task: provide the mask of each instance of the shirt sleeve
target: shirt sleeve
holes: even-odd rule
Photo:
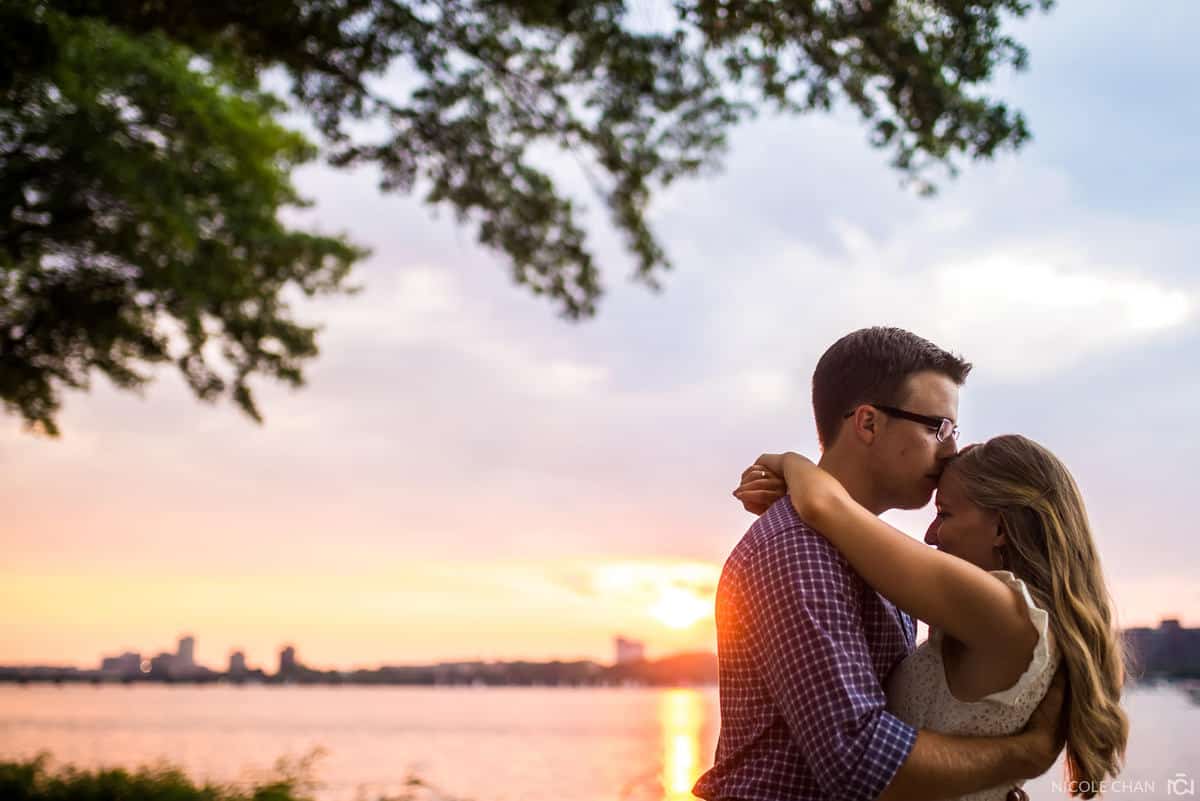
[[[763,680],[782,713],[807,764],[827,798],[843,801],[875,801],[913,749],[917,731],[886,710],[886,697],[873,667],[861,620],[860,597],[844,558],[819,534],[798,527],[761,542],[750,560],[743,588],[748,629]]]

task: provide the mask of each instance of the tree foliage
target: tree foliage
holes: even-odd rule
[[[288,76],[292,106],[309,114],[325,158],[335,166],[376,165],[385,191],[420,192],[429,204],[449,207],[512,266],[513,277],[573,320],[593,315],[603,287],[573,200],[536,161],[547,146],[572,154],[583,165],[636,262],[635,277],[653,287],[670,262],[645,220],[650,196],[677,179],[717,165],[732,126],[762,109],[801,113],[845,104],[859,112],[870,137],[906,178],[929,190],[929,169],[1019,146],[1030,135],[1021,114],[983,93],[998,68],[1024,66],[1026,52],[1002,27],[1052,0],[679,0],[431,0],[214,0],[195,4],[153,0],[0,0],[0,398],[32,424],[53,433],[60,387],[86,387],[94,370],[129,388],[145,382],[147,364],[174,362],[201,399],[227,395],[257,418],[249,380],[258,374],[300,384],[302,362],[316,353],[315,330],[293,320],[285,298],[289,287],[311,294],[346,290],[348,272],[365,252],[344,239],[290,229],[277,218],[282,208],[303,203],[290,181],[293,168],[318,156],[318,148],[276,121],[285,102],[261,88],[265,70]]]

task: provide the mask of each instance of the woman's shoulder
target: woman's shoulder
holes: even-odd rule
[[[981,651],[1010,650],[1015,648],[1028,649],[1046,637],[1050,631],[1048,610],[1041,607],[1034,598],[1026,582],[1008,570],[992,570],[988,572],[992,577],[1011,591],[1003,610],[1003,614],[997,614],[993,622],[996,628],[978,637],[972,645]]]
[[[1035,601],[1026,582],[1017,576],[1011,570],[992,570],[988,573],[1012,589],[1024,602],[1028,607],[1042,611]]]
[[[1006,690],[991,694],[980,700],[1007,703],[1015,702],[1031,685],[1042,683],[1046,676],[1051,675],[1057,665],[1058,657],[1053,637],[1049,611],[1038,605],[1026,582],[1009,570],[994,570],[989,573],[1012,589],[1024,615],[1025,624],[1022,628],[1023,634],[1020,642],[997,643],[1001,648],[1015,648],[1022,652],[1030,654],[1026,668],[1015,683]]]

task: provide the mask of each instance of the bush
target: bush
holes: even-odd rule
[[[313,763],[323,752],[319,749],[293,763],[283,760],[277,761],[274,776],[247,786],[232,784],[195,784],[180,768],[167,764],[142,767],[132,770],[117,768],[86,770],[69,765],[50,770],[50,754],[42,753],[30,761],[0,761],[0,798],[4,801],[312,801],[319,784],[311,778]],[[377,801],[455,801],[415,776],[410,776],[405,783],[405,789],[400,795],[381,797]]]

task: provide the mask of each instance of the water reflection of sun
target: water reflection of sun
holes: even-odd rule
[[[663,791],[663,801],[695,801],[690,791],[701,772],[700,749],[701,732],[704,722],[705,708],[702,696],[697,690],[675,689],[663,693],[660,701],[659,714],[663,737],[663,769],[661,779]]]

